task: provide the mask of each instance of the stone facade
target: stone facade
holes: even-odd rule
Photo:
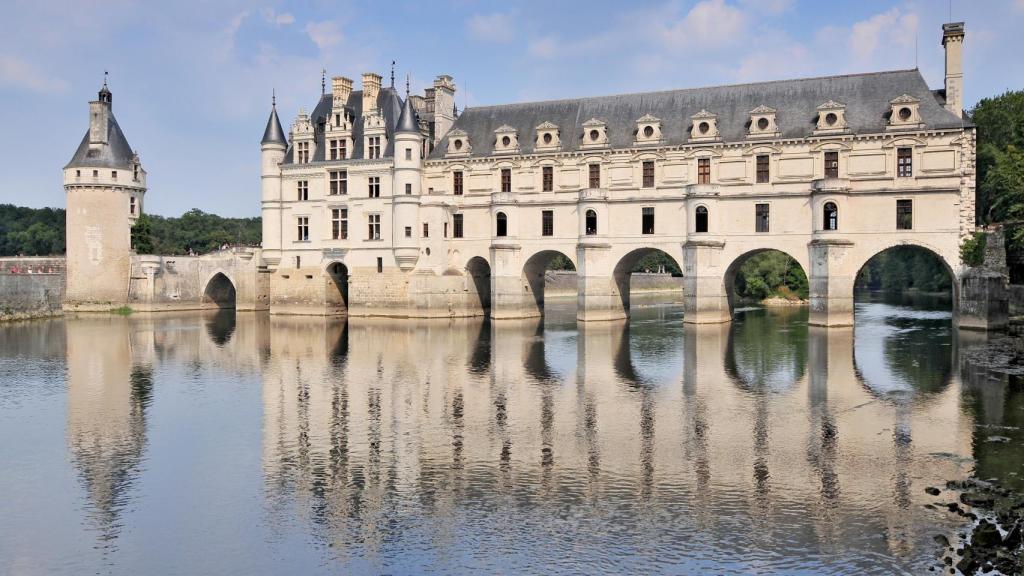
[[[264,265],[271,276],[270,311],[393,316],[480,315],[488,308],[493,318],[523,318],[543,313],[545,264],[560,255],[576,266],[579,320],[612,320],[628,315],[630,272],[639,259],[657,249],[674,258],[683,271],[687,323],[728,322],[732,279],[745,258],[767,249],[784,251],[802,265],[811,283],[811,323],[830,326],[852,324],[854,278],[869,258],[892,246],[911,244],[933,251],[956,278],[960,277],[959,243],[974,230],[975,132],[962,118],[962,24],[944,26],[947,72],[945,90],[930,90],[917,70],[910,70],[630,95],[470,108],[449,123],[437,122],[438,96],[455,94],[451,77],[440,76],[424,97],[406,95],[404,103],[393,88],[380,88],[378,75],[364,74],[362,91],[352,91],[352,81],[337,77],[310,114],[301,111],[286,138],[274,110],[263,143]],[[302,275],[313,284],[289,281]]]

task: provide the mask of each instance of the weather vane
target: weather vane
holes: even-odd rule
[[[323,96],[326,92],[326,70],[324,67],[322,70],[322,79],[321,83],[322,91]]]
[[[391,88],[393,89],[395,85],[395,66],[396,62],[394,59],[391,64],[391,68],[390,79]]]

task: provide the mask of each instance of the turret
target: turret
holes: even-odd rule
[[[112,95],[105,80],[96,100],[89,103],[89,127],[72,159],[64,168],[64,186],[66,193],[66,221],[67,275],[65,295],[65,309],[108,310],[125,304],[131,265],[131,227],[142,212],[146,185],[146,174],[136,153],[131,149],[112,112]]]
[[[272,109],[261,142],[262,239],[267,260],[276,262],[275,257],[279,258],[281,246],[281,221],[282,180],[280,166],[284,159],[288,144],[276,110],[276,95],[272,100]]]
[[[963,113],[963,71],[962,48],[965,35],[963,22],[943,24],[943,33],[942,44],[945,50],[945,90],[946,108],[960,118]]]
[[[407,91],[407,95],[394,132],[394,178],[393,205],[395,226],[393,230],[396,260],[402,269],[408,270],[413,268],[419,256],[417,223],[419,219],[418,209],[420,201],[423,145],[424,139],[419,126],[419,120]]]

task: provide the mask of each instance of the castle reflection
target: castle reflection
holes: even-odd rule
[[[972,455],[975,417],[962,406],[954,333],[939,328],[929,338],[896,323],[841,329],[808,328],[804,311],[752,312],[730,325],[683,325],[676,307],[636,310],[631,321],[566,325],[542,321],[317,319],[217,312],[197,316],[72,318],[65,321],[68,396],[67,442],[101,540],[117,538],[147,458],[148,416],[161,385],[159,366],[180,363],[197,382],[212,372],[249,375],[261,386],[260,461],[266,521],[273,531],[296,525],[321,545],[331,561],[356,571],[412,549],[422,554],[465,549],[468,533],[491,549],[541,551],[581,529],[620,552],[746,557],[784,548],[824,556],[856,545],[872,554],[911,556],[931,536],[922,527],[936,524],[923,488],[965,475],[962,461],[935,455]],[[996,413],[989,400],[983,413]]]

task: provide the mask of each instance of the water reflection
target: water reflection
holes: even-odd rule
[[[748,311],[730,325],[684,326],[677,306],[635,310],[631,321],[574,325],[571,318],[514,322],[288,318],[255,314],[71,319],[46,329],[64,333],[67,376],[66,440],[81,487],[84,526],[95,531],[114,571],[145,570],[146,563],[114,544],[127,539],[133,550],[161,550],[161,535],[179,529],[172,514],[158,530],[138,516],[172,488],[148,471],[202,450],[204,464],[189,469],[200,479],[217,459],[229,462],[200,484],[226,504],[209,514],[250,516],[251,529],[243,533],[210,521],[197,549],[242,548],[248,572],[360,573],[467,572],[921,572],[936,558],[932,534],[955,527],[958,519],[927,509],[924,487],[969,474],[972,457],[985,458],[978,468],[1008,472],[1020,448],[981,442],[974,426],[1019,426],[1020,385],[1015,380],[997,393],[986,383],[999,378],[954,355],[981,345],[956,341],[948,320],[901,308],[885,312],[873,305],[858,310],[856,329],[807,328],[804,310]],[[33,329],[6,327],[0,335],[24,356],[53,354],[52,346]],[[175,492],[175,507],[202,515],[202,492]],[[6,390],[0,394],[0,416],[14,422],[26,417]],[[184,572],[209,572],[212,554],[197,553],[195,561],[177,559]],[[9,494],[35,494],[1,475],[0,488]],[[218,427],[242,432],[231,444],[217,445]],[[0,528],[0,552],[10,548],[9,528]],[[2,446],[0,456],[25,459],[27,455]],[[189,444],[192,428],[207,432]],[[252,491],[254,501],[231,497]],[[71,562],[79,572],[93,565]]]

